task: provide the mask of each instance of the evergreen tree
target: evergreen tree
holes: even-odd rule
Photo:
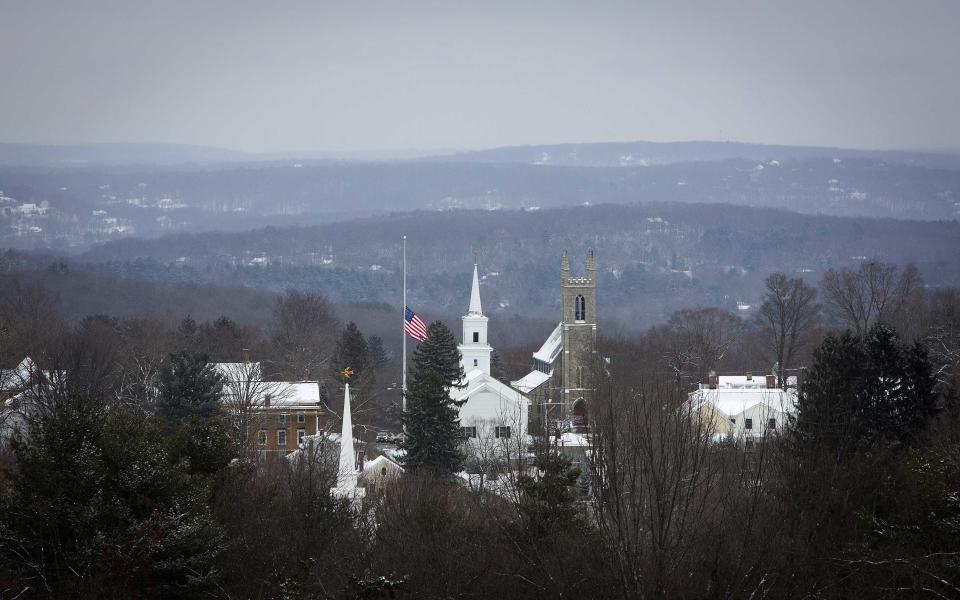
[[[436,321],[429,326],[427,340],[419,344],[413,356],[413,363],[408,379],[407,410],[403,417],[406,435],[403,446],[406,451],[403,463],[409,468],[417,469],[424,468],[434,470],[441,474],[454,474],[462,469],[464,458],[460,449],[462,441],[459,423],[458,408],[463,403],[451,401],[450,390],[459,387],[464,376],[456,340],[451,332],[443,323]]]
[[[371,363],[372,363],[374,367],[381,367],[389,361],[389,357],[384,347],[382,338],[378,336],[371,336],[368,340],[368,346]]]
[[[830,448],[840,457],[857,450],[870,448],[880,443],[910,444],[916,441],[936,412],[935,380],[932,374],[925,347],[918,343],[908,346],[901,343],[894,332],[881,323],[872,328],[865,339],[858,338],[849,332],[828,336],[815,352],[813,365],[804,380],[798,400],[798,411],[794,431],[799,450],[822,446]]]
[[[223,548],[223,538],[205,503],[207,484],[181,471],[165,450],[164,434],[156,422],[114,410],[93,398],[67,397],[57,401],[57,410],[42,413],[31,427],[30,434],[14,441],[17,469],[0,498],[0,575],[38,594],[57,598],[132,597],[200,597],[214,592],[219,574],[214,563]]]
[[[364,407],[372,397],[376,385],[367,342],[355,323],[350,322],[342,331],[335,347],[334,357],[331,363],[331,382],[342,382],[342,370],[349,367],[352,372],[350,379],[354,412],[363,411]]]
[[[491,362],[490,366],[491,372],[491,376],[504,383],[508,383],[506,370],[500,357],[496,349],[493,349],[491,353]]]
[[[181,352],[171,355],[159,374],[157,415],[170,423],[179,424],[193,416],[205,419],[214,416],[219,409],[219,403],[224,383],[222,376],[207,361],[207,355]]]
[[[371,361],[368,345],[362,333],[354,322],[350,322],[343,330],[337,342],[332,367],[335,377],[339,377],[342,369],[349,367],[353,372],[352,378],[354,382],[360,380],[371,371]]]
[[[525,535],[535,539],[540,538],[555,530],[576,526],[579,521],[574,487],[580,475],[580,470],[572,464],[569,458],[556,452],[547,452],[536,458],[537,476],[523,474],[518,478],[517,485],[520,495],[519,510]]]

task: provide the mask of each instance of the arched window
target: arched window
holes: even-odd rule
[[[585,303],[585,298],[581,295],[577,295],[575,299],[575,321],[584,321],[586,312]]]

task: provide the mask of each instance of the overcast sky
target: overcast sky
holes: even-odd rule
[[[496,1],[203,1],[90,1],[0,0],[0,141],[41,143],[166,142],[212,145],[252,151],[344,151],[487,147],[508,145],[590,141],[722,139],[771,143],[880,148],[960,148],[960,0],[776,0]]]

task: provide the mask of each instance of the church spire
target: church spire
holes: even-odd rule
[[[348,494],[357,487],[356,458],[353,443],[349,383],[345,383],[345,387],[339,461],[336,489],[338,494]]]
[[[482,315],[481,299],[480,298],[479,287],[478,266],[475,261],[474,267],[470,302],[468,314],[473,315]]]

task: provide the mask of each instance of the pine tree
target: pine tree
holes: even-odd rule
[[[368,340],[368,346],[370,359],[374,367],[380,367],[389,361],[389,357],[384,347],[382,338],[378,336],[371,336]]]
[[[822,446],[832,449],[841,457],[852,451],[871,448],[878,444],[895,442],[906,445],[915,442],[937,411],[935,383],[925,347],[918,343],[908,346],[901,343],[894,332],[881,323],[871,329],[864,340],[847,331],[842,334],[828,336],[815,352],[813,365],[804,380],[799,398],[795,437],[799,450]]]
[[[496,349],[493,349],[491,353],[491,362],[490,366],[491,372],[491,376],[504,383],[509,383],[505,367]]]
[[[374,374],[367,342],[355,323],[350,322],[343,330],[335,348],[334,358],[331,364],[331,385],[335,385],[342,380],[342,369],[349,368],[352,372],[350,379],[354,412],[362,411],[367,402],[371,400],[375,386]]]
[[[451,331],[442,323],[438,321],[430,324],[427,340],[419,344],[413,356],[413,364],[409,374],[407,394],[407,410],[403,417],[406,434],[403,448],[407,451],[403,461],[408,468],[433,470],[442,475],[451,475],[462,469],[464,458],[460,450],[461,440],[458,407],[463,404],[450,399],[450,390],[459,387],[464,376],[456,341]]]
[[[181,352],[171,355],[159,374],[157,414],[171,424],[179,424],[194,416],[205,419],[213,416],[217,413],[224,382],[222,377],[207,361],[207,355]]]
[[[371,363],[368,345],[362,333],[354,322],[350,322],[343,330],[336,346],[332,368],[338,378],[342,369],[349,367],[353,372],[353,381],[361,380],[371,369]]]

